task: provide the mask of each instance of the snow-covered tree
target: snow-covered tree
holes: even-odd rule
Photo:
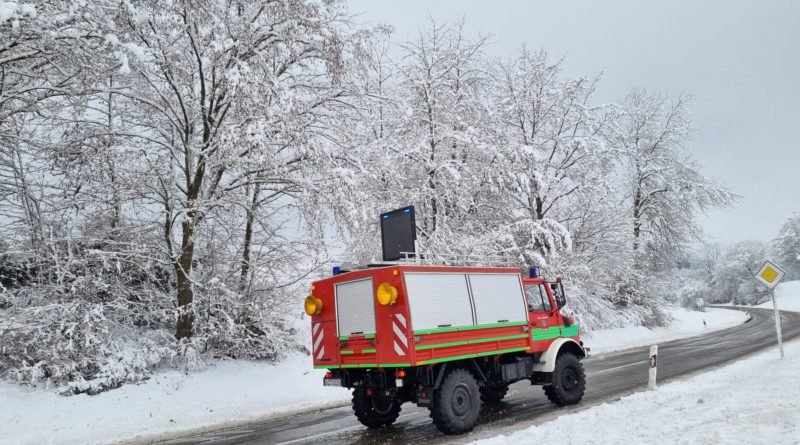
[[[763,263],[767,253],[767,244],[756,241],[742,241],[729,246],[723,255],[714,277],[715,285],[712,294],[712,302],[733,302],[739,304],[755,304],[761,302],[767,295],[767,289],[756,281],[755,275]]]
[[[0,15],[0,199],[4,203],[2,210],[4,236],[11,239],[23,239],[29,242],[28,247],[42,245],[48,230],[47,215],[43,214],[42,201],[52,191],[46,189],[51,183],[47,177],[46,153],[41,150],[58,142],[51,139],[52,119],[71,102],[86,95],[93,78],[108,70],[95,54],[102,51],[104,42],[97,30],[98,16],[105,4],[74,4],[68,1],[33,2],[3,2]]]
[[[600,77],[565,77],[561,62],[524,48],[507,61],[487,56],[488,39],[466,33],[464,23],[429,23],[409,42],[395,43],[388,27],[364,28],[350,22],[343,1],[173,1],[78,2],[33,0],[0,4],[0,260],[0,373],[25,382],[70,383],[72,392],[95,392],[146,378],[152,368],[163,364],[191,367],[209,356],[273,359],[298,343],[293,335],[300,287],[335,253],[355,262],[379,256],[378,213],[409,204],[416,205],[420,251],[442,254],[434,261],[464,264],[477,257],[506,264],[543,266],[548,276],[565,275],[571,314],[590,327],[662,323],[661,297],[670,293],[668,266],[689,241],[698,238],[697,212],[732,202],[736,197],[701,174],[688,149],[687,99],[635,92],[619,106],[596,105],[592,96]],[[720,295],[754,296],[741,255],[732,253],[713,272]],[[791,240],[791,230],[785,228],[780,239]]]
[[[795,212],[784,222],[780,229],[778,236],[772,240],[770,248],[774,259],[785,271],[787,275],[784,279],[789,280],[800,279],[800,213]]]
[[[486,148],[483,129],[485,107],[481,100],[486,81],[486,74],[482,62],[482,52],[486,44],[486,38],[472,40],[465,34],[463,22],[452,25],[431,22],[430,26],[421,30],[416,40],[402,44],[403,60],[400,66],[400,87],[406,97],[401,106],[404,111],[397,135],[396,167],[410,184],[414,184],[413,195],[406,197],[417,206],[420,215],[417,219],[422,246],[433,251],[445,253],[461,246],[454,245],[453,232],[467,222],[466,216],[481,207],[480,179],[474,169]]]
[[[694,131],[689,122],[689,97],[682,95],[672,99],[662,94],[650,94],[644,90],[633,90],[619,107],[618,115],[614,117],[615,125],[610,137],[610,143],[617,149],[622,160],[626,191],[625,197],[629,205],[634,252],[649,256],[652,265],[674,257],[675,253],[686,248],[688,242],[698,239],[702,232],[696,221],[698,213],[713,208],[730,206],[739,198],[724,186],[703,175],[697,162],[693,160],[687,146],[690,137]]]
[[[261,3],[245,2],[180,1],[166,5],[153,1],[128,2],[117,18],[118,27],[130,28],[116,37],[125,61],[121,69],[128,83],[109,90],[134,106],[141,143],[134,149],[147,169],[142,180],[143,192],[160,206],[161,229],[168,257],[174,266],[178,308],[177,338],[190,337],[193,329],[197,258],[201,225],[216,212],[242,211],[246,214],[239,274],[240,284],[249,281],[252,269],[253,229],[256,217],[266,204],[278,204],[270,212],[292,205],[280,200],[310,190],[303,167],[315,153],[311,137],[321,124],[317,110],[343,93],[337,81],[344,37],[342,29],[347,19],[340,2],[322,4],[297,1]]]
[[[498,236],[508,240],[512,255],[525,262],[546,265],[546,257],[572,249],[572,238],[568,227],[583,208],[582,204],[591,205],[586,196],[596,198],[609,192],[606,181],[610,165],[602,138],[598,136],[603,125],[603,116],[590,101],[598,78],[564,79],[560,61],[551,62],[544,51],[533,53],[523,47],[515,58],[499,64],[494,76],[494,116],[498,123],[497,140],[501,144],[491,160],[493,170],[500,174],[491,175],[492,181],[507,199],[498,218]]]
[[[369,65],[370,73],[362,87],[384,100],[367,104],[369,123],[362,128],[361,144],[351,156],[361,178],[350,185],[355,195],[345,223],[356,229],[355,240],[362,236],[360,228],[368,227],[381,211],[408,204],[415,204],[417,211],[418,241],[422,250],[441,254],[468,253],[480,247],[476,239],[485,230],[481,215],[492,213],[496,203],[485,197],[490,184],[482,170],[487,167],[493,148],[487,141],[487,107],[483,100],[488,80],[481,55],[487,41],[483,38],[472,40],[465,34],[463,23],[442,24],[432,21],[415,39],[399,45],[400,60],[393,63],[386,59],[386,51],[379,46],[373,48],[374,61]]]
[[[352,33],[342,2],[174,2],[133,1],[122,4],[38,2],[33,7],[3,4],[0,46],[0,137],[3,141],[0,158],[0,211],[4,218],[4,244],[0,264],[0,338],[0,372],[23,381],[74,382],[76,391],[95,391],[144,378],[153,366],[166,362],[197,362],[198,353],[272,359],[294,346],[291,292],[314,270],[322,253],[317,210],[325,160],[337,155],[328,130],[336,121],[342,99],[353,92],[342,82]],[[191,341],[174,343],[176,317],[179,337],[197,334]]]

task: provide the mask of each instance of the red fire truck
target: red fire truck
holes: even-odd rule
[[[435,426],[447,435],[470,431],[476,424],[482,403],[497,403],[504,397],[510,384],[522,380],[543,386],[548,399],[558,405],[576,404],[584,395],[585,375],[581,360],[587,355],[580,338],[580,327],[560,311],[566,303],[562,281],[549,282],[533,273],[524,278],[519,268],[442,266],[411,264],[401,262],[341,272],[331,277],[314,282],[305,303],[305,310],[311,317],[312,348],[314,367],[328,370],[323,383],[327,386],[340,386],[353,390],[353,409],[360,422],[368,427],[379,428],[392,424],[397,418],[403,403],[412,402],[429,408]]]

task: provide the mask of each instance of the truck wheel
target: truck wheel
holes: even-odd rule
[[[458,434],[467,432],[472,430],[477,422],[481,404],[480,392],[477,382],[471,373],[462,369],[453,369],[444,378],[440,387],[434,394],[433,404],[430,410],[430,415],[436,428],[446,434]]]
[[[558,356],[552,376],[552,382],[549,386],[544,386],[544,391],[549,400],[553,403],[560,406],[568,405],[577,403],[582,399],[585,389],[585,375],[582,363],[575,355],[569,353],[565,353]]]
[[[353,410],[358,420],[364,425],[370,428],[380,428],[388,426],[394,423],[399,415],[401,408],[401,403],[395,398],[391,398],[368,396],[364,388],[358,388],[353,391],[353,396],[352,400]]]
[[[481,397],[481,401],[485,404],[492,404],[500,402],[505,396],[509,388],[508,385],[501,385],[499,386],[485,386],[480,389]]]

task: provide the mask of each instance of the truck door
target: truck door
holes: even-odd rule
[[[555,303],[546,283],[542,281],[524,281],[524,285],[530,316],[532,331],[534,335],[534,340],[537,340],[536,336],[549,337],[549,328],[556,327],[551,333],[560,332],[558,326],[561,324],[558,318],[558,311],[555,310]]]

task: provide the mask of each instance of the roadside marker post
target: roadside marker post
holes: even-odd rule
[[[780,317],[776,302],[774,289],[784,277],[785,273],[781,268],[770,261],[768,259],[762,266],[756,274],[755,278],[770,289],[774,312],[776,331],[781,359],[784,359],[784,354],[782,342],[782,333]]]
[[[656,389],[657,363],[657,356],[658,346],[653,344],[650,348],[649,367],[649,372],[648,389],[652,390]]]

